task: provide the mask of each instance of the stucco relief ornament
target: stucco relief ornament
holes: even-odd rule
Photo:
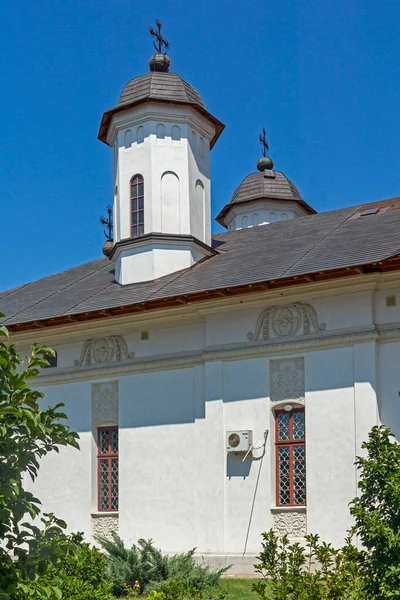
[[[307,526],[306,521],[306,512],[288,511],[274,513],[274,521],[273,528],[279,537],[286,535],[290,537],[302,537],[306,535]]]
[[[270,397],[273,402],[288,400],[295,400],[304,402],[304,358],[286,359],[274,361],[270,361]]]
[[[314,332],[317,333],[326,329],[326,323],[319,324],[317,314],[315,310],[311,305],[306,303],[297,302],[292,304],[275,306],[270,307],[264,310],[258,318],[254,335],[251,331],[247,336],[248,340],[255,340],[259,339],[268,340],[272,338],[292,337],[297,335],[299,331],[301,335],[308,335]]]
[[[129,352],[125,339],[121,336],[115,335],[110,337],[95,339],[89,339],[84,343],[79,360],[74,360],[74,366],[89,366],[95,364],[103,364],[113,362],[119,362],[123,360],[131,359],[135,357],[135,352]]]
[[[92,515],[92,526],[93,536],[99,537],[103,537],[107,539],[112,539],[112,534],[114,533],[118,534],[118,515]]]

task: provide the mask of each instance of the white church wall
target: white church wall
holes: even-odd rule
[[[272,526],[270,507],[274,504],[272,487],[271,458],[271,412],[269,406],[268,360],[264,358],[257,359],[225,362],[223,370],[224,376],[224,436],[227,431],[244,430],[251,430],[254,442],[260,436],[255,449],[244,461],[244,454],[225,453],[226,472],[225,477],[225,522],[226,526],[225,551],[229,553],[256,553],[260,546],[260,533]],[[263,435],[264,431],[269,431],[265,439]]]
[[[380,422],[390,426],[398,441],[400,442],[400,377],[399,373],[400,357],[400,341],[396,341],[389,343],[383,343],[378,345],[378,354],[379,376],[378,384],[379,394],[379,414]]]
[[[400,321],[400,287],[394,283],[385,286],[386,289],[377,291],[374,298],[375,318],[375,322],[379,325],[384,325],[397,322],[398,324]]]
[[[307,487],[307,528],[309,532],[318,533],[324,541],[332,543],[337,546],[343,543],[344,532],[352,525],[347,503],[356,495],[356,485],[354,461],[355,455],[354,391],[353,358],[353,349],[348,347],[308,353],[305,355],[306,423]]]
[[[40,390],[45,393],[44,405],[54,405],[61,402],[65,404],[64,410],[68,416],[68,424],[72,430],[78,432],[80,437],[79,443],[80,451],[70,447],[66,448],[61,448],[59,453],[54,452],[50,453],[42,460],[38,478],[35,484],[30,484],[30,478],[26,475],[26,480],[30,488],[37,494],[43,505],[43,512],[54,512],[56,516],[67,521],[69,531],[82,531],[90,537],[91,529],[92,495],[92,434],[90,405],[91,391],[91,383],[83,382],[60,386],[54,385],[45,387]]]
[[[156,544],[168,552],[174,552],[191,546],[195,537],[194,526],[194,497],[196,484],[192,456],[195,451],[193,445],[195,415],[194,396],[194,379],[193,368],[147,374],[139,374],[121,378],[119,391],[120,413],[120,515],[121,533],[126,540],[133,541],[140,537],[153,538]]]

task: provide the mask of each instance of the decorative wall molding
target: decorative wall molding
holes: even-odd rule
[[[149,372],[161,369],[174,369],[202,364],[210,360],[238,359],[265,356],[287,355],[310,351],[340,347],[373,341],[380,342],[381,337],[375,327],[368,327],[362,330],[358,329],[341,330],[334,333],[313,335],[286,340],[274,339],[264,342],[256,341],[249,345],[249,342],[235,343],[212,347],[208,349],[142,357],[137,359],[133,362],[124,361],[111,363],[92,365],[82,369],[77,369],[72,367],[58,368],[57,372],[49,373],[45,371],[39,376],[40,385],[52,385],[56,383],[68,383],[74,381],[82,381],[101,377],[110,378],[138,372]],[[398,338],[400,342],[400,328]]]
[[[270,398],[271,402],[275,403],[283,401],[295,401],[304,404],[305,398],[304,365],[304,358],[300,358],[277,360],[271,360],[269,364],[270,374]]]
[[[118,424],[118,381],[110,381],[112,382],[92,383],[92,422],[94,427],[98,423],[109,421],[114,421]]]
[[[308,335],[326,330],[326,323],[319,324],[317,314],[314,308],[310,304],[299,302],[290,304],[273,306],[266,309],[260,314],[256,324],[255,333],[250,332],[247,336],[249,341],[260,339],[267,340],[274,338],[292,337],[298,335]]]
[[[104,514],[99,513],[95,514],[92,514],[92,533],[93,537],[104,537],[111,540],[113,533],[119,534],[119,519],[118,514],[109,514],[111,513]]]
[[[273,528],[279,537],[286,535],[292,538],[304,537],[307,532],[307,519],[305,510],[281,510],[278,509],[273,512]]]
[[[135,356],[135,352],[129,352],[125,339],[120,335],[112,335],[112,336],[100,338],[93,338],[86,341],[83,346],[81,352],[80,359],[74,361],[74,367],[85,367],[97,364],[101,365],[106,363],[119,362],[125,360],[133,359]]]

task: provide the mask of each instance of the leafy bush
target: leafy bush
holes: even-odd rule
[[[74,551],[74,542],[63,534],[66,524],[51,514],[44,514],[41,519],[40,500],[24,488],[24,476],[28,473],[33,481],[37,476],[41,459],[50,452],[59,451],[60,446],[72,446],[78,449],[77,436],[63,421],[67,416],[60,410],[61,404],[41,410],[40,401],[44,394],[29,387],[31,379],[39,374],[41,368],[49,364],[45,357],[55,355],[54,351],[47,347],[34,344],[26,365],[13,344],[7,343],[8,333],[6,327],[0,325],[0,340],[5,337],[7,341],[0,341],[0,594],[1,598],[13,600],[22,594],[26,595],[39,593],[39,580],[51,563],[57,560],[60,555]],[[42,598],[60,598],[60,592],[55,587],[41,590]],[[43,524],[42,529],[25,521],[36,518]]]
[[[120,596],[126,593],[126,588],[132,589],[138,581],[141,592],[161,589],[161,583],[170,580],[179,580],[179,585],[184,585],[185,589],[198,590],[210,589],[216,586],[225,569],[214,570],[207,566],[197,564],[194,558],[195,549],[185,553],[172,556],[165,556],[149,541],[142,539],[127,549],[120,537],[114,534],[112,539],[96,538],[108,555],[108,571],[109,577],[113,584],[114,595]]]
[[[253,588],[262,600],[272,598],[276,600],[286,600],[290,598],[298,600],[323,600],[327,599],[344,600],[360,600],[365,597],[361,591],[362,583],[358,575],[358,551],[348,539],[343,549],[335,550],[330,544],[320,543],[317,535],[305,535],[306,545],[304,548],[297,543],[290,544],[287,535],[279,539],[275,532],[271,530],[263,535],[262,550],[258,558],[259,562],[255,567],[256,572],[261,573],[262,579],[253,584]]]
[[[373,427],[368,440],[362,446],[367,452],[366,457],[358,457],[356,461],[357,468],[360,472],[359,484],[360,494],[351,504],[350,511],[355,520],[355,531],[360,537],[363,548],[360,555],[360,569],[365,579],[365,589],[369,596],[374,599],[389,598],[400,598],[400,445],[393,440],[394,436],[387,427]]]
[[[107,578],[107,559],[97,548],[93,547],[86,543],[81,542],[77,551],[73,554],[67,555],[58,559],[55,565],[51,566],[47,571],[41,582],[46,587],[52,586],[56,585],[62,594],[62,600],[110,600],[112,597],[111,593],[112,585]]]
[[[201,589],[197,588],[189,583],[183,578],[178,576],[161,582],[157,590],[152,590],[147,597],[147,600],[226,600],[226,595],[222,592],[217,590],[213,587],[206,587]]]

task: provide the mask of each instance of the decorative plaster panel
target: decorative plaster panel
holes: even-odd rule
[[[268,340],[272,338],[292,337],[298,335],[309,335],[314,332],[324,331],[327,328],[325,323],[319,324],[317,314],[314,308],[310,304],[299,302],[290,304],[274,306],[268,308],[263,311],[258,318],[254,335],[251,331],[247,336],[248,340],[255,340],[259,339]]]
[[[107,539],[112,539],[112,534],[114,533],[119,534],[119,521],[118,514],[92,514],[92,535],[95,537],[103,537]]]
[[[307,525],[306,512],[303,510],[284,510],[280,511],[273,512],[273,529],[279,537],[286,535],[290,537],[304,537],[307,532]]]
[[[97,383],[92,384],[92,420],[93,424],[99,423],[105,421],[113,421],[118,422],[118,381],[113,381],[109,382]]]
[[[294,359],[270,360],[270,398],[272,402],[289,401],[296,401],[304,403],[305,397],[304,370],[304,358],[298,358]]]
[[[99,365],[103,365],[107,363],[117,362],[135,358],[135,352],[129,352],[125,339],[119,335],[115,335],[96,339],[95,338],[87,340],[84,344],[81,352],[80,359],[74,361],[74,367],[90,366],[95,364]]]

